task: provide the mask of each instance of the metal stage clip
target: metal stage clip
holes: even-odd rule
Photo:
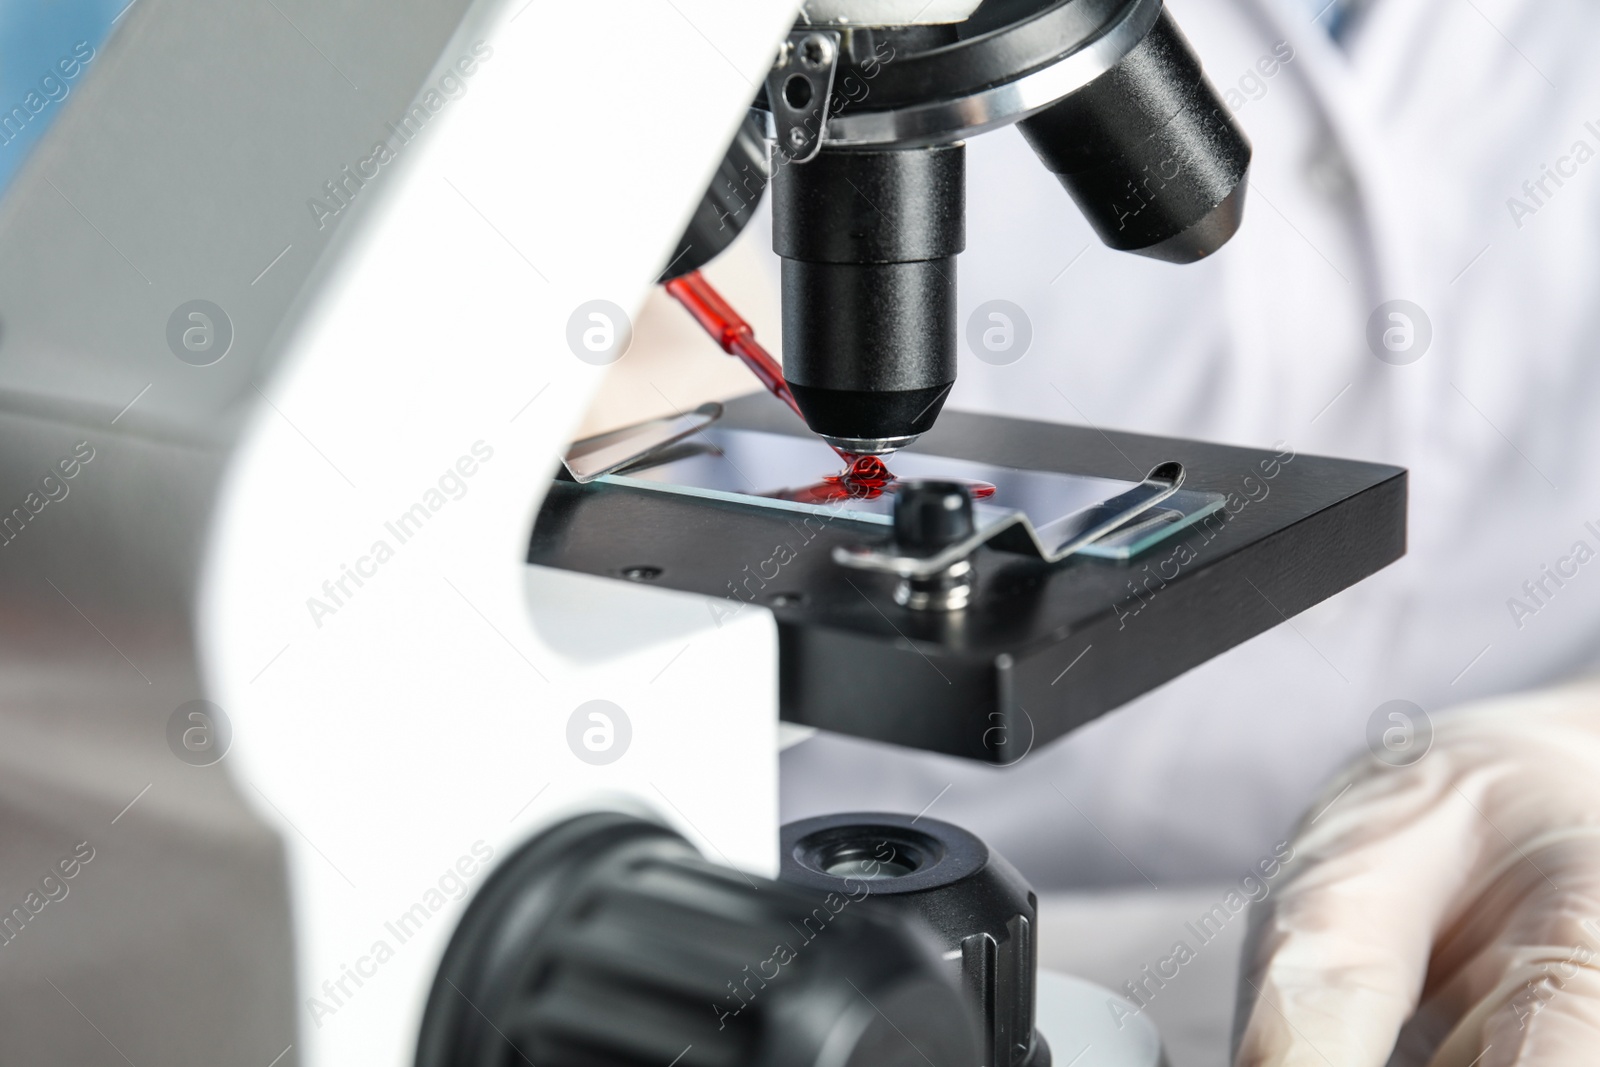
[[[574,481],[584,484],[642,462],[666,448],[700,432],[719,418],[724,410],[720,403],[708,402],[687,413],[654,419],[580,440],[572,444],[562,458],[565,469]]]
[[[834,547],[832,558],[845,567],[889,573],[905,579],[927,579],[944,573],[965,561],[978,547],[987,544],[1003,550],[1033,555],[1047,563],[1057,563],[1125,525],[1176,493],[1184,482],[1183,464],[1171,460],[1157,465],[1135,487],[1047,526],[1049,544],[1024,511],[1009,511],[990,523],[975,526],[970,535],[930,552],[893,539],[872,545]]]

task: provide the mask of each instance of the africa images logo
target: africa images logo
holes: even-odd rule
[[[351,165],[347,164],[323,185],[322,195],[307,199],[307,207],[318,230],[324,229],[329,221],[342,213],[368,183],[378,177],[382,168],[395,160],[404,149],[418,137],[431,118],[441,112],[448,102],[464,96],[467,90],[467,80],[477,72],[480,64],[493,57],[493,48],[483,41],[478,41],[431,85],[424,90],[398,122],[388,123],[388,135],[374,143],[370,154]]]
[[[37,89],[30,89],[19,103],[0,113],[0,145],[8,144],[22,134],[29,123],[53,103],[58,103],[66,98],[70,91],[70,83],[80,75],[87,64],[96,57],[96,50],[87,40],[76,42],[69,55],[62,56],[39,80]]]

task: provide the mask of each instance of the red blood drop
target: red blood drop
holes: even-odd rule
[[[818,482],[798,490],[791,490],[784,494],[784,499],[805,503],[824,503],[847,499],[875,500],[887,492],[893,492],[898,479],[890,472],[881,458],[873,455],[857,455],[842,453],[847,465],[845,470],[839,473],[825,476]],[[997,487],[987,482],[952,479],[961,484],[965,484],[975,500],[988,499],[994,495]]]

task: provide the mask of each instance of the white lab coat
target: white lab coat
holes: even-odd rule
[[[831,737],[807,741],[784,754],[784,817],[844,808],[922,810],[982,833],[1043,887],[1236,879],[1283,837],[1336,766],[1364,751],[1367,719],[1381,702],[1403,697],[1434,713],[1474,696],[1525,688],[1592,669],[1600,644],[1600,535],[1600,425],[1600,362],[1593,359],[1600,322],[1600,69],[1590,53],[1600,34],[1600,7],[1580,0],[1382,0],[1341,51],[1293,0],[1172,0],[1170,5],[1220,92],[1227,92],[1255,146],[1245,223],[1233,242],[1207,262],[1182,268],[1107,251],[1013,130],[970,142],[967,251],[960,260],[961,322],[982,301],[1005,298],[1025,308],[1034,329],[1031,350],[1016,364],[992,367],[964,350],[952,406],[1125,429],[1390,462],[1410,468],[1409,555],[1380,574],[1003,771]],[[1370,313],[1395,297],[1425,308],[1434,338],[1420,361],[1399,367],[1376,359],[1365,338]],[[1285,40],[1295,57],[1264,79],[1255,66]],[[1544,582],[1537,601],[1523,585]],[[1542,568],[1566,572],[1557,586]]]

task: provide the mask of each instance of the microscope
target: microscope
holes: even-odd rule
[[[806,5],[755,102],[755,116],[735,138],[667,273],[696,270],[732,242],[750,216],[745,207],[772,181],[773,248],[782,259],[783,365],[785,378],[811,431],[848,454],[886,455],[914,442],[933,426],[957,377],[956,261],[965,244],[965,139],[1014,123],[1108,247],[1173,263],[1192,263],[1220,249],[1241,223],[1251,146],[1203,75],[1199,61],[1161,2],[1033,3],[1020,1],[922,5],[867,0]]]
[[[139,0],[93,43],[70,93],[15,121],[48,125],[0,200],[0,501],[0,588],[7,602],[4,860],[0,1060],[209,1064],[224,1058],[273,1066],[858,1065],[1157,1067],[1160,1036],[1114,992],[1038,969],[1038,895],[1006,860],[966,830],[913,812],[843,812],[779,826],[778,753],[783,737],[820,729],[1004,766],[1369,576],[1404,553],[1406,472],[1383,465],[942,410],[957,370],[956,261],[964,243],[964,140],[1014,123],[1109,247],[1182,264],[1216,252],[1240,226],[1250,149],[1159,0],[645,0],[550,6],[503,0],[368,0],[234,10],[196,0]],[[731,244],[769,184],[783,295],[782,391],[694,407],[590,441],[571,440],[603,373],[572,339],[598,323],[613,357],[625,351],[626,316],[654,283],[688,277]],[[867,488],[820,476],[837,453],[878,459],[898,477]]]

